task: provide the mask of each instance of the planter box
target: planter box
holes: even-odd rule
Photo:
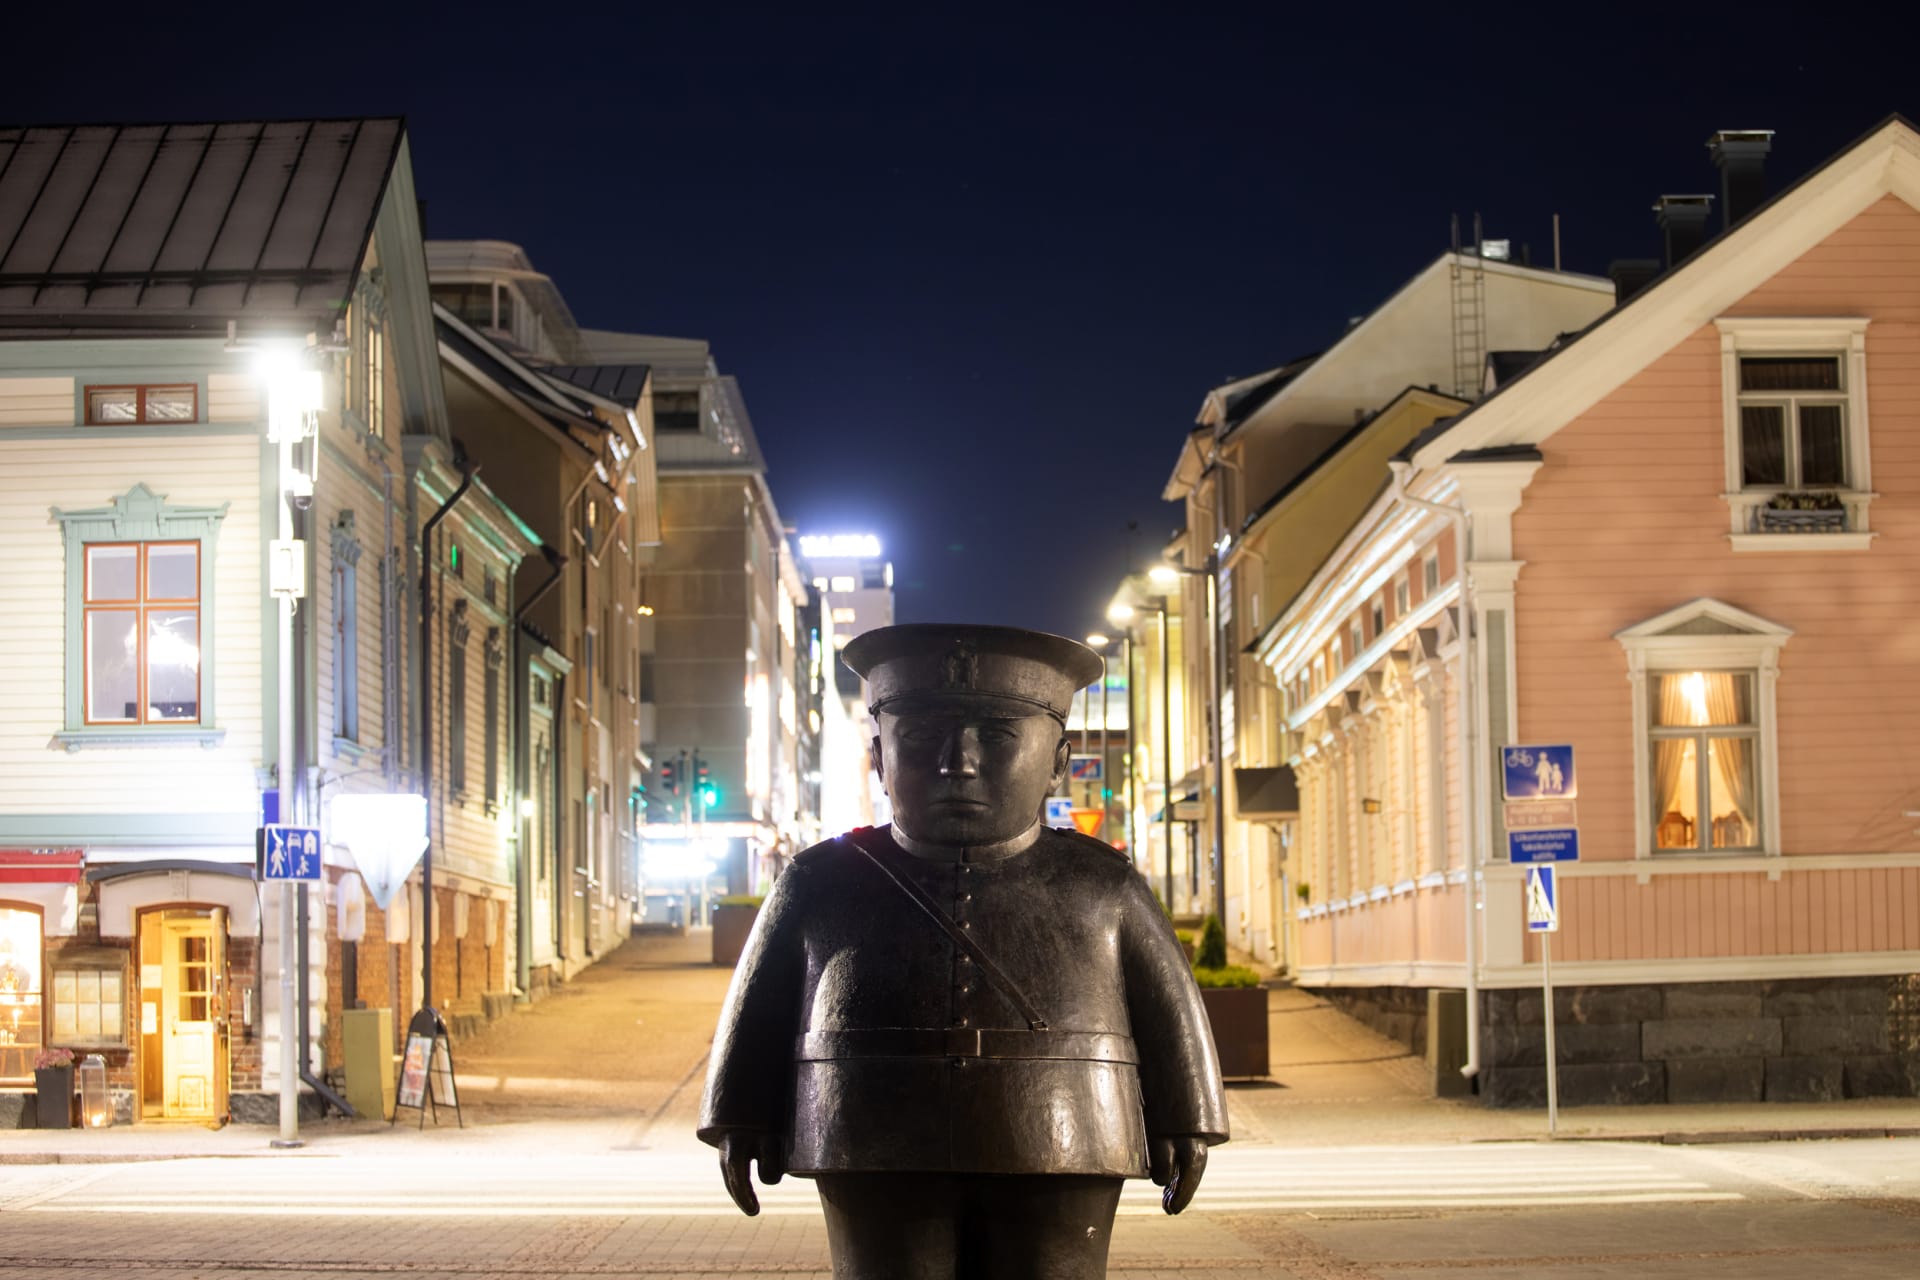
[[[1211,1027],[1223,1076],[1231,1078],[1266,1077],[1269,1073],[1269,1046],[1268,991],[1261,987],[1251,988],[1202,988],[1200,992]]]
[[[758,914],[758,906],[728,905],[723,904],[714,906],[711,913],[712,925],[712,964],[732,967],[737,965],[749,933]]]
[[[37,1127],[43,1129],[71,1129],[74,1100],[74,1068],[70,1066],[35,1069]]]

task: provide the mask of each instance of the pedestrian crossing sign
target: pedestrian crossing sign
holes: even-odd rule
[[[1526,893],[1527,925],[1529,932],[1557,932],[1559,927],[1556,869],[1551,863],[1529,866]]]

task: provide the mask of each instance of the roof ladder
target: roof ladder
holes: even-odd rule
[[[1469,401],[1478,400],[1484,383],[1484,367],[1487,349],[1484,259],[1481,255],[1482,231],[1480,215],[1476,213],[1473,220],[1473,243],[1463,250],[1458,214],[1452,218],[1452,254],[1450,266],[1452,331],[1455,395]]]

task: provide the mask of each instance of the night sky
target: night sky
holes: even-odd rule
[[[406,114],[431,236],[518,241],[586,326],[703,337],[744,389],[783,518],[804,532],[877,531],[897,567],[901,619],[1007,622],[1080,635],[1095,625],[1120,574],[1155,557],[1182,514],[1159,495],[1206,390],[1322,347],[1445,248],[1455,212],[1549,261],[1551,214],[1562,214],[1565,265],[1601,274],[1613,257],[1656,257],[1655,196],[1719,190],[1702,143],[1715,128],[1777,129],[1769,176],[1776,190],[1896,111],[1920,118],[1909,40],[1861,27],[1860,10],[1762,5],[1559,6],[1556,28],[1534,7],[1344,5],[1054,10],[898,6],[835,19],[723,6],[436,6],[438,22],[400,6],[36,6],[14,47],[91,52],[11,61],[0,116],[12,123]]]

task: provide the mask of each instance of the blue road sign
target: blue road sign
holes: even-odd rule
[[[1577,796],[1573,748],[1569,745],[1537,746],[1511,745],[1502,748],[1503,774],[1503,798],[1510,801],[1520,800],[1569,799]]]
[[[1071,797],[1049,797],[1046,802],[1046,826],[1070,830],[1075,828],[1073,817],[1073,802]]]
[[[262,827],[259,851],[261,880],[271,881],[319,883],[322,879],[322,865],[319,829],[270,824]]]
[[[1103,779],[1103,762],[1100,756],[1073,754],[1070,759],[1070,778],[1076,781],[1098,781]]]
[[[1550,828],[1535,830],[1509,831],[1508,836],[1510,862],[1518,864],[1535,864],[1579,860],[1578,828]]]
[[[1527,926],[1530,932],[1558,932],[1557,879],[1554,866],[1548,864],[1529,868],[1526,888]]]

